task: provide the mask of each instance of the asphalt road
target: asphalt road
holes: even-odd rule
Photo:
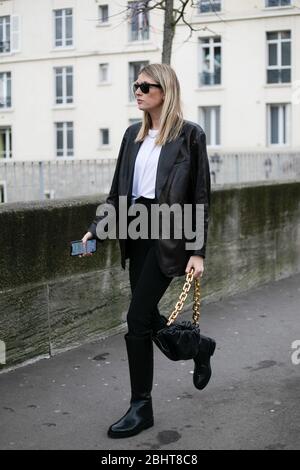
[[[300,278],[299,274],[214,303],[203,305],[202,310],[201,329],[203,333],[214,337],[217,342],[217,348],[212,361],[213,375],[209,385],[202,391],[195,390],[192,383],[193,361],[171,362],[155,348],[155,369],[153,395],[155,425],[137,436],[119,440],[112,440],[106,436],[107,428],[127,411],[129,399],[129,379],[123,334],[85,345],[51,358],[0,375],[0,449],[129,449],[160,450],[225,449],[300,449],[300,364],[292,362],[292,354],[300,360],[300,351],[292,350],[292,343],[300,338]]]

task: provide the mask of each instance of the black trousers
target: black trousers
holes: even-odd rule
[[[155,251],[154,240],[149,237],[146,239],[139,238],[135,240],[128,238],[129,254],[129,274],[132,297],[127,315],[128,333],[134,335],[138,336],[147,334],[151,331],[155,333],[162,325],[162,319],[157,305],[171,282],[173,278],[165,276],[159,267]],[[148,218],[149,236],[150,231],[151,213],[151,204],[157,203],[156,199],[152,199],[141,197],[135,202],[145,204],[148,210]],[[129,222],[135,218],[131,216],[128,221]]]

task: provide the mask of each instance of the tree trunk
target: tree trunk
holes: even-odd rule
[[[174,4],[174,0],[165,0],[165,14],[164,23],[163,44],[162,59],[162,63],[166,63],[170,65],[171,61],[172,47],[173,38],[174,38],[175,29],[173,13]]]

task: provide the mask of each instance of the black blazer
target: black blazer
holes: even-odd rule
[[[160,267],[163,273],[169,277],[185,275],[186,266],[190,256],[195,255],[205,256],[209,215],[210,197],[211,188],[209,164],[206,148],[206,140],[204,131],[198,124],[185,120],[180,134],[175,140],[164,145],[161,150],[158,164],[155,189],[155,195],[159,204],[165,203],[169,205],[176,203],[182,204],[193,203],[204,203],[204,243],[201,249],[192,251],[185,248],[186,241],[190,242],[193,240],[179,239],[155,239],[155,249]],[[114,204],[118,217],[118,196],[127,196],[128,208],[131,204],[132,188],[135,160],[142,142],[134,142],[142,123],[135,123],[127,128],[122,140],[111,188],[105,203]],[[121,254],[121,265],[124,270],[128,256],[128,239],[119,239]],[[95,217],[88,229],[98,241],[104,241],[97,238],[96,229],[97,223],[107,215]],[[195,230],[195,221],[193,216],[193,230]],[[172,220],[171,222],[171,234],[172,232]]]

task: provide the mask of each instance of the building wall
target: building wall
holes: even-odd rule
[[[263,9],[264,1],[247,0],[240,2],[233,0],[223,0],[224,10],[220,15],[192,15],[199,29],[207,27],[213,32],[200,31],[196,34],[192,44],[180,47],[186,34],[186,28],[178,28],[177,43],[178,50],[174,54],[173,64],[178,72],[183,87],[183,97],[186,113],[192,120],[199,121],[198,106],[221,106],[221,149],[228,151],[261,151],[267,148],[267,118],[266,105],[273,103],[291,103],[291,114],[290,145],[281,146],[281,150],[300,149],[300,133],[298,132],[300,120],[300,104],[292,104],[293,82],[300,78],[300,58],[298,45],[300,41],[300,9],[295,8]],[[292,83],[271,85],[266,83],[266,66],[267,60],[266,31],[292,30]],[[199,87],[197,83],[197,70],[199,66],[199,52],[197,56],[197,38],[205,37],[214,33],[222,37],[222,82],[221,86]],[[190,67],[182,67],[183,63],[188,63]],[[292,2],[295,6],[298,2]]]
[[[150,40],[132,42],[128,41],[128,24],[125,15],[126,2],[84,0],[25,0],[9,0],[0,2],[0,15],[18,15],[21,21],[20,52],[0,55],[0,71],[12,71],[12,109],[0,110],[0,127],[12,125],[13,158],[17,160],[43,160],[56,159],[54,122],[72,121],[74,125],[74,158],[116,158],[122,136],[131,119],[142,118],[142,112],[128,100],[128,65],[130,61],[148,60],[152,62],[160,62],[161,56],[163,20],[162,12],[152,11],[150,15]],[[279,150],[300,150],[300,105],[292,102],[293,83],[300,78],[300,55],[296,45],[300,43],[300,0],[292,0],[293,7],[279,8],[264,8],[264,0],[223,0],[221,13],[215,14],[197,14],[196,8],[190,8],[187,17],[199,31],[194,32],[189,41],[184,43],[189,33],[189,28],[182,24],[177,27],[173,48],[172,65],[178,74],[182,88],[182,97],[185,118],[199,122],[199,106],[221,105],[221,145],[217,150],[228,151],[262,151],[266,149],[267,116],[266,103],[291,103],[290,143],[285,146],[279,146]],[[266,85],[266,31],[280,31],[287,29],[292,31],[292,83],[286,84]],[[222,36],[222,84],[218,86],[198,87],[199,55],[199,38],[216,34]],[[58,50],[53,47],[54,39],[52,9],[69,7],[73,9],[74,27],[74,47]],[[74,101],[72,105],[58,106],[54,105],[54,78],[53,67],[73,65],[74,81]],[[98,68],[100,62],[109,62],[111,69],[111,84],[99,85]],[[98,8],[100,4],[109,4],[111,17],[108,26],[97,26]],[[106,149],[99,146],[99,131],[101,127],[110,129],[110,144]]]

